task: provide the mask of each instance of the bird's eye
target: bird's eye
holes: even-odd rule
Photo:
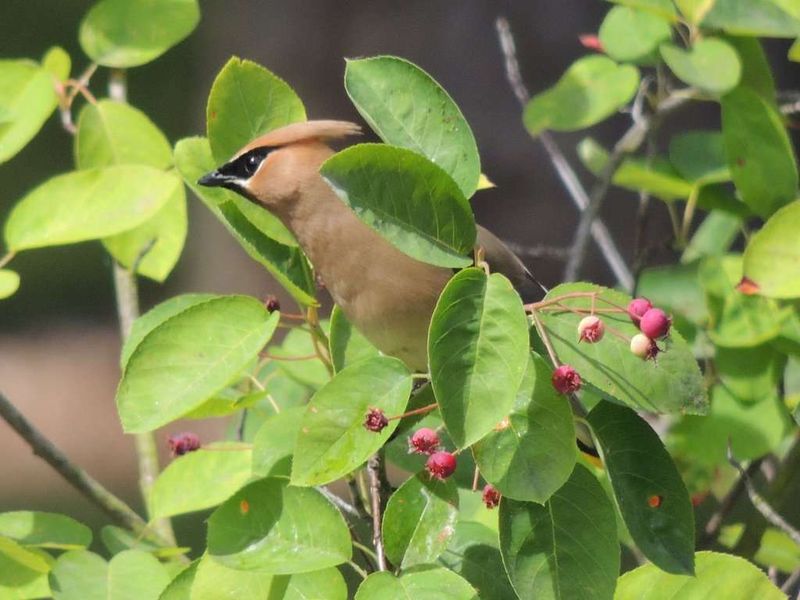
[[[250,176],[254,174],[258,168],[263,158],[262,156],[250,155],[246,160],[245,165],[245,169],[248,175]]]

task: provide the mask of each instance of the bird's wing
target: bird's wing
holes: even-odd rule
[[[530,302],[540,299],[547,290],[543,285],[536,280],[517,255],[512,252],[498,237],[482,226],[478,225],[477,232],[476,247],[483,248],[484,258],[492,272],[499,272],[508,278],[526,302]]]

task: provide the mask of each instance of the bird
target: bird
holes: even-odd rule
[[[319,172],[321,165],[335,153],[328,143],[361,134],[361,127],[351,122],[332,120],[309,120],[280,127],[255,138],[238,151],[224,164],[199,179],[198,185],[223,187],[238,193],[275,215],[294,236],[333,299],[353,326],[384,354],[399,358],[412,370],[427,372],[427,341],[428,327],[439,295],[454,273],[452,269],[432,265],[408,256],[367,225],[341,200]],[[525,300],[546,291],[520,260],[499,238],[483,227],[477,226],[476,242],[490,271],[505,274]]]

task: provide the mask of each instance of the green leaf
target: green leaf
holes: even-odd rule
[[[391,598],[404,598],[418,600],[477,600],[478,596],[468,582],[461,577],[446,569],[437,567],[427,567],[420,569],[404,572],[399,578],[388,572],[375,572],[360,584],[354,600],[385,600]]]
[[[175,600],[240,600],[255,599],[284,600],[347,600],[347,586],[340,572],[335,568],[291,575],[276,575],[259,571],[244,571],[227,568],[206,555],[199,561],[191,586],[191,595],[184,598],[175,598]],[[174,600],[162,597],[160,600]]]
[[[650,299],[653,304],[661,308],[674,316],[678,315],[695,324],[705,323],[708,318],[705,299],[698,275],[698,264],[670,265],[659,267],[650,267],[642,271],[637,286],[637,294]]]
[[[196,451],[175,458],[158,477],[154,483],[149,498],[149,515],[152,520],[198,511],[218,505],[238,490],[250,479],[252,451],[250,445],[230,442],[209,444]]]
[[[93,6],[85,16],[80,26],[79,39],[82,49],[94,61],[106,67],[124,68],[138,66],[152,61],[188,36],[199,22],[200,14],[197,0],[102,0]]]
[[[446,427],[458,447],[465,448],[480,439],[495,427],[511,410],[528,361],[528,326],[521,300],[509,281],[500,274],[486,275],[482,269],[470,268],[457,273],[442,291],[433,314],[429,332],[428,349],[432,385]]]
[[[175,576],[159,597],[159,600],[191,600],[192,596],[192,589],[197,570],[202,559],[197,559]],[[242,580],[246,575],[240,573]]]
[[[199,178],[214,168],[214,163],[208,142],[205,138],[187,138],[177,143],[174,153],[176,166],[190,188],[233,235],[251,258],[263,265],[290,294],[302,305],[315,305],[315,285],[309,264],[301,251],[295,247],[290,247],[276,241],[246,217],[239,208],[239,195],[222,188],[209,188],[200,186],[196,183]],[[242,197],[242,202],[249,202]]]
[[[24,60],[0,60],[0,105],[6,115],[0,123],[0,165],[15,155],[31,141],[57,106],[57,98],[54,86],[53,75],[46,69],[32,61]]]
[[[252,468],[252,474],[261,477],[270,476],[274,477],[279,476],[289,477],[291,473],[292,460],[296,438],[301,427],[304,423],[305,407],[291,407],[267,418],[258,430],[253,441]]]
[[[180,179],[173,174],[143,165],[125,165],[71,172],[51,178],[30,192],[13,208],[5,226],[5,238],[8,248],[13,251],[75,243],[115,235],[136,227],[154,216],[176,192],[181,185]]]
[[[729,440],[735,457],[739,460],[747,460],[760,457],[777,448],[785,436],[789,422],[786,409],[775,392],[755,403],[741,404],[721,384],[712,387],[712,402],[710,415],[704,417],[686,416],[670,430],[671,446],[678,453],[701,465],[714,466],[727,463],[726,452]]]
[[[195,305],[204,303],[217,297],[212,294],[183,294],[168,299],[149,310],[134,321],[132,328],[122,347],[120,361],[120,367],[124,371],[131,355],[145,337],[154,329],[172,317]]]
[[[648,164],[647,160],[632,158],[624,160],[612,177],[612,181],[615,185],[636,191],[644,191],[666,201],[686,198],[692,194],[694,187],[691,183],[682,178],[671,164],[662,158],[657,157]]]
[[[185,554],[191,549],[189,548],[173,547],[165,547],[151,541],[143,539],[138,535],[126,529],[112,525],[105,525],[100,532],[100,537],[104,545],[112,556],[124,551],[132,549],[145,551],[158,558],[171,558]]]
[[[317,357],[311,332],[303,329],[296,328],[289,331],[279,345],[273,345],[268,348],[269,355],[276,357],[279,369],[295,380],[314,389],[318,389],[324,385],[331,379],[330,374],[324,363]],[[313,357],[306,360],[295,360],[303,357]],[[279,360],[284,357],[287,360]]]
[[[514,598],[516,594],[506,576],[499,547],[499,542],[497,532],[478,522],[462,521],[456,524],[455,533],[448,547],[439,560],[450,569],[468,581],[477,591],[481,600],[506,600]]]
[[[409,61],[393,56],[381,56],[358,60],[348,60],[345,72],[345,89],[361,115],[384,142],[412,150],[426,157],[450,175],[468,199],[475,192],[480,174],[480,162],[476,142],[469,126],[459,108],[443,88],[427,73]]]
[[[768,102],[774,102],[776,94],[775,82],[769,62],[760,42],[757,38],[727,35],[723,38],[735,48],[739,56],[742,68],[742,73],[740,85],[747,87],[758,93]]]
[[[800,62],[800,38],[798,38],[792,45],[789,50],[787,57],[790,60],[796,62]]]
[[[411,150],[382,144],[360,144],[343,150],[327,160],[321,167],[320,172],[337,194],[356,214],[360,219],[404,253],[423,262],[446,267],[462,267],[471,263],[470,259],[465,256],[472,252],[476,235],[474,220],[469,203],[452,178],[438,166]]]
[[[743,558],[727,554],[712,552],[696,552],[696,576],[667,574],[650,564],[639,567],[623,575],[619,580],[614,600],[665,600],[669,598],[681,598],[681,600],[702,600],[710,597],[736,599],[782,600],[786,597],[770,581],[765,573]]]
[[[800,34],[800,18],[796,18],[782,9],[775,0],[749,0],[745,3],[738,0],[715,0],[712,7],[705,16],[701,25],[706,28],[721,29],[733,35],[738,35],[764,37],[794,37]]]
[[[340,513],[316,490],[287,486],[287,480],[267,478],[252,483],[239,491],[214,511],[208,522],[208,553],[224,566],[237,569],[256,570],[277,574],[303,573],[322,569],[340,564],[350,559],[352,550],[349,530]],[[313,526],[308,519],[313,514]]]
[[[609,58],[602,56],[586,56],[571,65],[554,87],[536,95],[525,107],[523,117],[524,123],[530,134],[535,136],[545,129],[560,131],[573,131],[588,127],[608,118],[632,99],[639,85],[639,73],[635,67],[628,65],[618,65]]]
[[[779,380],[785,363],[785,355],[778,352],[769,344],[749,348],[727,348],[720,346],[716,348],[715,365],[720,381],[736,399],[742,402],[755,402],[774,395]]]
[[[800,201],[795,201],[777,211],[766,223],[763,227],[750,238],[743,257],[743,274],[757,286],[759,295],[775,298],[794,298],[800,296],[800,278],[793,275],[800,269],[800,238],[797,234],[800,226]]]
[[[458,496],[455,483],[451,480],[439,481],[424,471],[407,480],[392,495],[387,503],[382,525],[386,555],[392,563],[404,570],[416,565],[433,562],[446,548],[453,533],[458,514]]]
[[[24,600],[38,598],[51,598],[52,595],[48,581],[48,573],[40,570],[30,568],[21,563],[14,560],[0,550],[0,598],[11,600]],[[42,550],[29,547],[28,552],[42,559],[49,568],[55,561],[52,557]]]
[[[6,269],[0,269],[0,299],[4,299],[9,297],[16,293],[20,285],[20,276],[14,271]]]
[[[713,210],[705,218],[696,230],[681,257],[681,262],[685,264],[707,256],[721,256],[728,252],[731,246],[741,232],[742,226],[742,217],[720,210]]]
[[[669,157],[670,161],[680,175],[691,182],[703,184],[730,181],[730,174],[725,156],[722,132],[714,131],[690,131],[671,137],[669,148]]]
[[[473,451],[482,476],[491,483],[506,497],[518,500],[526,500],[543,503],[566,482],[573,470],[577,455],[572,412],[566,399],[555,391],[551,383],[551,369],[546,361],[535,354],[531,354],[524,377],[517,393],[516,401],[506,421],[473,446]]]
[[[71,68],[71,59],[68,53],[62,48],[58,46],[53,46],[47,50],[42,59],[41,63],[43,68],[53,75],[59,81],[66,80],[69,76]]]
[[[675,0],[675,4],[687,21],[695,25],[699,24],[708,12],[713,6],[716,0]]]
[[[694,515],[688,492],[675,465],[658,436],[645,421],[629,408],[602,401],[592,409],[587,418],[599,443],[604,464],[611,482],[618,505],[630,535],[644,556],[663,570],[673,573],[690,574],[694,573]],[[659,501],[657,507],[651,504],[653,497]]]
[[[0,572],[3,576],[5,582],[9,582],[9,574],[13,575],[13,569],[21,569],[37,573],[47,573],[51,568],[52,561],[48,560],[49,556],[34,548],[26,548],[19,543],[8,537],[0,536]],[[10,582],[16,581],[12,578]]]
[[[547,330],[556,354],[563,363],[573,366],[586,384],[599,390],[611,398],[634,409],[666,413],[703,413],[708,405],[701,373],[689,347],[680,335],[673,329],[665,342],[660,343],[663,350],[655,360],[641,360],[630,351],[629,339],[639,331],[631,322],[626,312],[601,314],[603,321],[627,339],[607,334],[600,342],[592,344],[578,343],[577,326],[583,315],[571,312],[578,308],[588,314],[593,304],[592,297],[563,298],[560,302],[565,308],[555,307],[540,311],[540,317]],[[594,305],[598,307],[620,307],[624,310],[632,298],[624,294],[598,286],[582,283],[560,285],[550,290],[545,299],[549,300],[576,293],[597,293]]]
[[[162,564],[150,554],[136,550],[126,550],[116,555],[108,563],[96,554],[86,551],[70,551],[60,556],[50,574],[50,584],[55,600],[140,600],[157,600],[170,581],[170,577]]]
[[[269,314],[260,302],[252,298],[241,296],[221,296],[190,307],[163,322],[148,333],[131,355],[117,391],[116,401],[124,429],[128,432],[150,431],[174,420],[202,404],[209,397],[220,390],[254,358],[271,336],[278,322],[279,313]]]
[[[644,11],[622,6],[616,6],[611,9],[603,20],[599,30],[599,38],[604,50],[612,59],[623,62],[636,62],[643,61],[648,62],[659,45],[670,38],[671,30],[669,22],[651,12]]]
[[[241,148],[256,137],[283,126],[306,119],[306,112],[301,100],[287,83],[257,63],[233,56],[225,65],[214,80],[207,103],[207,130],[212,154],[217,165],[227,162]]]
[[[341,308],[335,304],[331,314],[330,325],[329,346],[331,358],[335,371],[340,371],[346,366],[361,360],[378,355],[378,350],[349,322]]]
[[[100,100],[97,104],[86,104],[79,116],[77,133],[75,139],[75,153],[77,168],[84,169],[123,164],[140,164],[166,170],[172,163],[172,150],[165,136],[145,114],[131,105],[110,100]]]
[[[702,263],[700,269],[700,281],[705,289],[712,316],[709,336],[716,345],[727,347],[752,347],[761,345],[781,334],[781,328],[787,313],[779,310],[777,304],[772,300],[763,297],[743,294],[735,289],[742,276],[742,257],[737,255],[720,257],[708,257]]]
[[[669,21],[673,22],[677,20],[675,8],[670,0],[609,0],[610,2],[651,13]]]
[[[398,425],[398,420],[393,420],[379,433],[367,430],[364,426],[366,415],[371,408],[381,409],[389,417],[401,414],[407,404],[412,385],[410,374],[401,360],[388,357],[375,357],[355,364],[342,370],[313,396],[309,404],[296,442],[292,471],[292,484],[302,486],[321,485],[342,477],[362,464],[386,442]]]
[[[586,468],[578,464],[567,483],[543,505],[503,498],[500,505],[500,545],[504,563],[512,585],[520,598],[555,599],[610,599],[613,594],[620,563],[620,554],[613,506],[600,484]]]
[[[665,43],[660,46],[661,56],[676,76],[687,84],[713,94],[723,94],[737,86],[741,76],[741,66],[737,52],[727,42],[717,38],[708,37],[695,42],[693,46],[687,50],[671,43]]]
[[[161,209],[150,219],[141,225],[131,230],[103,240],[103,244],[109,252],[120,264],[129,269],[136,265],[136,272],[158,282],[163,282],[172,271],[179,259],[185,243],[188,227],[187,218],[186,195],[183,186],[179,186]]]
[[[751,89],[741,86],[722,98],[722,128],[727,158],[733,180],[744,202],[761,217],[768,218],[777,210],[797,197],[798,173],[794,152],[780,115],[775,107]]]
[[[53,513],[34,511],[14,511],[0,514],[0,535],[7,537],[27,546],[36,546],[44,548],[67,549],[76,549],[88,546],[92,540],[92,534],[89,528],[68,516]]]

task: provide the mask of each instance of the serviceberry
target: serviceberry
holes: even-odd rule
[[[605,323],[599,318],[593,315],[582,318],[578,326],[579,342],[584,341],[590,343],[594,343],[601,340],[605,331]]]
[[[451,476],[456,469],[457,463],[455,455],[449,452],[443,451],[439,451],[432,454],[428,459],[426,463],[426,468],[432,477],[443,480]]]
[[[409,452],[429,455],[435,452],[440,444],[440,440],[437,432],[429,428],[419,428],[409,439]]]
[[[559,393],[566,394],[573,393],[579,390],[581,386],[581,377],[574,368],[569,365],[562,365],[554,370],[551,381],[553,386]]]

